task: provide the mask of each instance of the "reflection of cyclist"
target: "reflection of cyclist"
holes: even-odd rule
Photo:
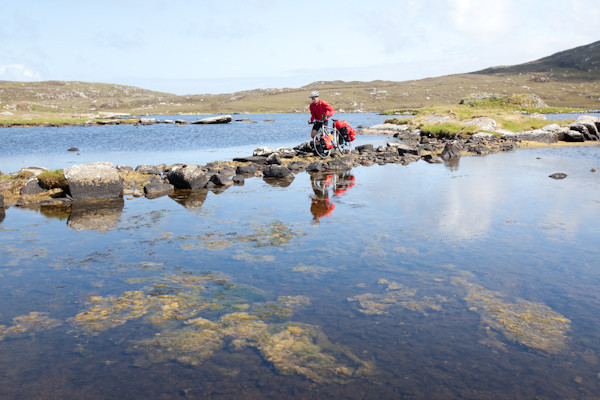
[[[320,218],[328,216],[331,214],[335,207],[329,196],[329,188],[333,186],[333,196],[339,196],[343,194],[352,187],[355,185],[355,177],[350,172],[345,172],[336,175],[330,174],[311,174],[311,184],[314,194],[311,198],[311,205],[310,209],[315,223],[319,223]]]
[[[320,99],[318,91],[312,91],[309,97],[313,100],[310,105],[311,119],[309,120],[309,124],[314,122],[311,134],[311,138],[314,138],[318,131],[321,127],[323,123],[326,125],[328,124],[328,118],[334,115],[335,111],[333,107],[328,103]],[[325,122],[319,122],[320,120]]]

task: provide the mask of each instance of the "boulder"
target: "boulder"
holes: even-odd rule
[[[408,154],[415,155],[420,157],[421,153],[421,149],[417,146],[413,146],[409,145],[399,142],[389,142],[388,141],[387,146],[396,150],[398,155],[403,156],[404,154]]]
[[[174,185],[166,183],[154,182],[144,186],[144,192],[146,196],[150,198],[154,198],[166,195],[172,194],[174,191]]]
[[[461,157],[461,153],[462,147],[458,141],[454,140],[446,143],[440,157],[445,161],[457,160]]]
[[[310,172],[319,172],[323,170],[323,162],[319,161],[315,161],[317,162],[310,163],[306,168],[307,171]]]
[[[355,148],[359,153],[367,152],[371,152],[374,151],[373,145],[371,144],[366,144],[364,145],[360,145]]]
[[[482,130],[491,131],[495,131],[496,129],[497,124],[495,120],[491,118],[487,117],[481,117],[470,120],[461,122],[462,125],[470,126],[475,125],[482,129]]]
[[[266,178],[273,178],[282,179],[293,178],[294,176],[291,170],[286,167],[279,165],[269,165],[263,172],[263,176]]]
[[[277,151],[269,147],[257,147],[253,152],[253,156],[258,156],[267,157],[275,153]]]
[[[152,125],[156,123],[156,119],[154,118],[140,118],[139,122],[140,122],[141,125]]]
[[[175,166],[167,172],[167,178],[169,182],[179,189],[200,189],[206,187],[209,180],[204,171],[199,165],[185,165],[183,166]]]
[[[295,162],[291,162],[288,166],[289,169],[293,171],[300,171],[306,168],[308,164],[306,162],[300,161],[293,161]]]
[[[148,174],[161,175],[161,171],[155,166],[150,164],[141,164],[136,167],[135,170],[137,172]]]
[[[245,177],[242,175],[234,175],[232,179],[233,183],[236,185],[243,185],[245,181]]]
[[[231,115],[223,115],[219,116],[209,117],[192,122],[192,124],[221,124],[228,123],[232,121],[232,119]]]
[[[256,165],[257,164],[248,164],[250,165],[242,166],[238,166],[235,171],[236,175],[246,175],[250,176],[255,175],[257,170]]]
[[[377,125],[371,127],[361,128],[359,132],[362,135],[375,135],[392,136],[397,137],[401,139],[418,139],[420,131],[416,131],[410,130],[408,124],[397,124],[385,123]]]
[[[559,172],[560,173],[554,173],[548,176],[550,177],[550,178],[558,180],[563,179],[567,177],[567,174]]]
[[[219,173],[218,173],[211,175],[211,176],[209,180],[217,186],[227,186],[232,184],[232,182],[226,175]]]
[[[117,165],[116,168],[119,172],[129,172],[133,171],[133,168],[131,166],[123,165]]]
[[[277,155],[278,153],[280,157],[285,158],[292,158],[296,155],[296,151],[293,149],[286,147],[284,148],[278,148],[277,151]]]
[[[122,197],[123,184],[120,176],[116,168],[109,162],[96,162],[98,163],[80,164],[69,167],[64,170],[64,176],[68,183],[70,195],[75,200],[117,198]]]
[[[24,186],[20,189],[20,194],[23,195],[39,194],[47,191],[47,189],[41,186],[37,178],[36,177],[32,177],[32,178],[28,180]]]
[[[249,157],[238,157],[233,159],[234,162],[250,162],[262,165],[266,165],[267,163],[267,157],[263,156],[253,156]]]
[[[281,165],[282,163],[281,159],[278,153],[273,153],[267,157],[267,164],[270,165]]]
[[[312,148],[312,142],[304,142],[294,147],[293,150],[294,150],[301,153],[312,153],[313,149]]]
[[[4,210],[4,195],[0,194],[0,212],[3,212]]]

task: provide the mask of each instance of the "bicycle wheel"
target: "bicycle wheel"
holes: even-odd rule
[[[343,138],[339,131],[340,130],[335,129],[332,133],[334,140],[335,145],[334,146],[337,151],[341,154],[345,154],[347,149],[349,149],[349,142],[346,142]]]
[[[321,139],[323,133],[322,130],[318,130],[320,131],[315,136],[313,140],[313,148],[315,152],[318,156],[322,158],[328,158],[331,152],[331,149],[328,149],[323,146]]]

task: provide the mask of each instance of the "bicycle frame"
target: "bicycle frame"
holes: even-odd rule
[[[341,137],[339,131],[335,127],[335,122],[338,120],[332,119],[334,126],[332,127],[327,126],[324,121],[318,120],[315,122],[321,122],[322,125],[318,132],[315,136],[313,140],[313,145],[316,153],[322,158],[326,158],[330,155],[332,150],[337,150],[341,155],[345,150],[350,148],[350,143],[344,141]],[[331,140],[333,145],[332,149],[325,149],[320,145],[322,136],[328,136]]]

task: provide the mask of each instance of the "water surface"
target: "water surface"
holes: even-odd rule
[[[252,178],[223,192],[202,191],[180,192],[171,197],[116,200],[102,209],[8,209],[0,229],[0,398],[94,399],[99,398],[328,398],[519,399],[594,398],[600,391],[600,331],[599,260],[600,182],[599,147],[525,150],[482,157],[464,157],[456,167],[423,163],[365,167],[338,174],[313,175],[302,172],[289,185]],[[568,173],[563,181],[547,177],[554,172]]]

